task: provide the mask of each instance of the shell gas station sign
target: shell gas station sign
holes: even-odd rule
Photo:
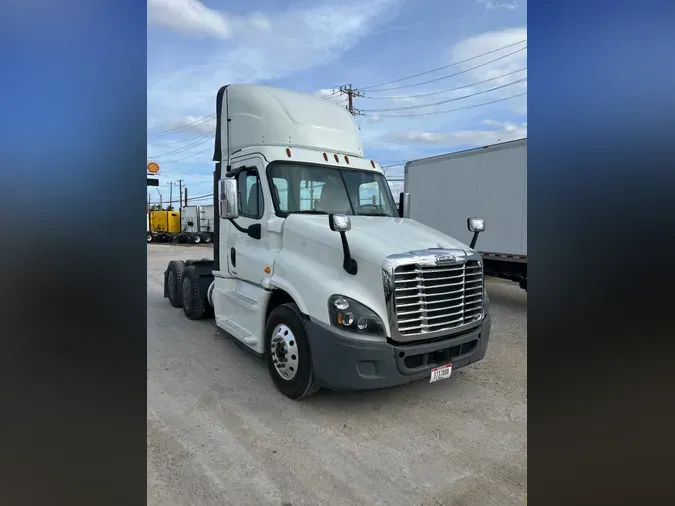
[[[159,165],[155,162],[149,162],[147,165],[147,176],[154,175],[154,176],[158,175],[159,169]],[[159,180],[155,178],[147,178],[147,186],[159,186]]]

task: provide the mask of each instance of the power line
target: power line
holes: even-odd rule
[[[360,88],[362,90],[370,89],[410,79],[431,73],[479,58],[522,43],[527,41],[527,38],[522,40],[484,53],[466,59],[448,64],[440,67],[416,74],[382,83],[374,85],[371,85]],[[371,90],[374,91],[385,91],[383,90]]]
[[[479,107],[509,100],[523,96],[527,95],[527,91],[523,93],[504,98],[495,100],[488,102],[477,104],[472,105],[464,107],[440,111],[434,111],[423,113],[418,113],[398,115],[390,115],[368,114],[363,115],[370,116],[377,116],[380,118],[399,118],[414,117],[432,115],[458,111]]]
[[[388,112],[417,109],[434,106],[464,99],[483,94],[508,87],[527,81],[527,78],[523,78],[516,81],[492,88],[470,94],[441,101],[430,103],[394,108],[388,108],[363,110],[364,113],[371,112]]]
[[[207,194],[203,195],[194,197],[190,197],[186,200],[191,201],[198,200],[202,200],[206,198],[213,198],[213,194]],[[179,200],[169,200],[168,202],[166,201],[162,201],[162,204],[169,204],[178,203],[181,201]],[[150,200],[150,202],[149,200],[150,205],[159,204],[159,202]]]
[[[186,145],[171,151],[156,155],[150,158],[156,159],[161,158],[165,156],[174,154],[185,151],[191,148],[199,145],[210,140],[213,134],[207,133],[200,136],[199,140],[190,143]]]
[[[527,70],[527,66],[526,67],[492,78],[481,81],[474,82],[469,84],[454,88],[426,93],[404,96],[374,97],[366,96],[364,98],[372,100],[372,99],[389,100],[407,99],[425,97],[449,92],[456,91],[477,85],[496,80]]]
[[[175,144],[183,142],[189,142],[202,137],[202,136],[206,134],[199,134],[199,135],[191,137],[184,139],[175,139],[170,141],[162,142],[152,142],[153,147],[154,146],[159,146]],[[215,135],[215,130],[214,132],[207,134],[210,135]]]
[[[512,52],[506,54],[476,66],[445,76],[434,79],[429,80],[418,83],[394,87],[375,90],[370,90],[369,93],[388,91],[413,87],[431,83],[439,81],[453,77],[485,66],[527,49],[527,45],[525,47]]]
[[[204,150],[187,156],[187,157],[177,159],[166,161],[162,161],[161,163],[165,165],[165,164],[178,162],[179,161],[183,161],[193,157],[197,156],[213,149],[212,147],[209,147]]]
[[[215,117],[216,113],[207,116],[199,119],[193,122],[182,125],[168,130],[146,134],[149,136],[154,135],[160,135],[178,131],[186,128],[192,126],[203,123]]]

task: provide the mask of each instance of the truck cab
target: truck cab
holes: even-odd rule
[[[406,198],[401,198],[399,210],[379,164],[364,157],[358,129],[349,111],[317,97],[259,85],[229,85],[218,91],[214,183],[214,260],[171,261],[165,274],[165,296],[191,319],[213,315],[217,326],[258,354],[264,355],[275,386],[292,400],[307,397],[323,387],[335,390],[384,388],[426,378],[431,382],[448,377],[451,371],[484,358],[490,334],[489,302],[483,286],[482,257],[471,247],[406,217]],[[469,225],[476,235],[482,228],[481,219],[470,219]]]

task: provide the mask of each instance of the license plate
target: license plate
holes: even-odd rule
[[[452,368],[452,364],[447,364],[447,365],[434,368],[431,371],[430,383],[449,378],[451,376]]]

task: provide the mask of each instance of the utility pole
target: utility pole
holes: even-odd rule
[[[183,185],[183,180],[181,179],[177,181],[177,183],[179,187],[179,212],[180,212],[182,208],[183,198],[183,188],[182,183]]]
[[[172,204],[173,204],[172,196],[172,192],[174,184],[173,180],[167,183],[170,187],[170,191],[168,207],[173,208]]]
[[[342,95],[347,95],[348,104],[346,108],[354,116],[358,115],[362,115],[363,113],[357,109],[354,109],[353,104],[353,99],[363,97],[363,94],[356,89],[355,90],[351,84],[347,85],[344,85],[335,90],[337,94],[338,92]]]

